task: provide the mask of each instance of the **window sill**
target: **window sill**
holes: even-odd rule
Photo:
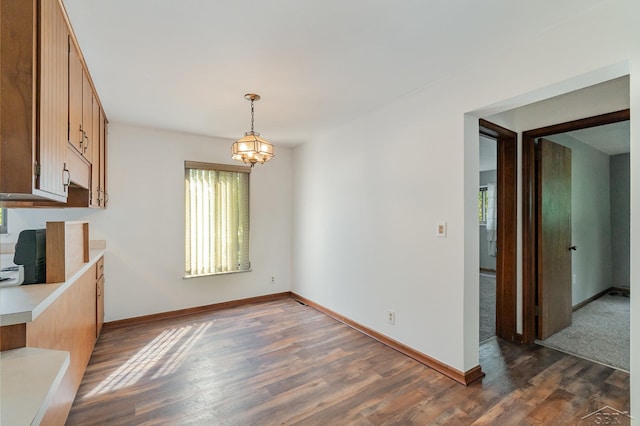
[[[225,275],[236,274],[241,273],[252,272],[252,268],[247,270],[235,271],[223,272],[206,274],[194,275],[185,275],[184,274],[183,279],[191,279],[196,278],[207,277]]]

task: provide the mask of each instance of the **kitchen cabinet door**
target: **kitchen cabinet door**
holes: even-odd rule
[[[99,163],[100,171],[99,180],[100,178],[99,189],[99,202],[101,207],[106,208],[108,203],[107,178],[107,137],[108,133],[106,116],[101,108],[100,121],[99,148],[100,154],[100,159]]]
[[[93,113],[94,95],[92,87],[89,81],[89,78],[85,70],[82,79],[82,131],[84,140],[82,147],[81,154],[90,161],[92,157],[93,120]]]
[[[84,138],[82,121],[83,107],[83,69],[80,56],[73,42],[69,38],[69,96],[69,132],[68,141],[71,146],[81,153],[83,150]]]
[[[60,196],[66,196],[66,189],[64,171],[65,167],[68,124],[67,116],[68,112],[68,32],[63,14],[56,0],[41,0],[40,55],[40,83],[38,149],[38,165],[36,186],[39,190]]]
[[[0,189],[3,201],[41,200],[66,201],[66,184],[68,178],[65,167],[68,119],[68,39],[69,31],[62,11],[57,0],[40,0],[40,2],[28,1],[0,1],[0,51],[2,95],[0,101],[3,116],[0,125],[3,148],[0,154]]]
[[[90,149],[92,157],[91,160],[91,184],[90,207],[100,207],[100,176],[101,172],[100,165],[100,123],[101,109],[97,102],[93,102],[92,115],[92,133],[90,141],[91,148]]]
[[[104,322],[104,257],[101,257],[96,264],[96,332],[96,338],[98,338],[101,332]]]
[[[80,54],[73,42],[69,39],[69,90],[68,94],[69,100],[69,144],[77,150],[80,154],[91,162],[92,158],[92,145],[94,121],[94,103],[97,104],[89,78],[82,64]]]

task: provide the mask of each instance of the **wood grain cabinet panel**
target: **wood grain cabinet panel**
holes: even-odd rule
[[[96,284],[97,291],[96,300],[96,339],[99,337],[104,323],[104,276],[101,276],[98,280]]]
[[[0,98],[1,115],[0,126],[1,139],[0,160],[0,201],[4,207],[105,207],[106,193],[105,152],[107,120],[60,0],[3,0],[0,4],[0,67],[2,94]],[[84,165],[79,169],[78,155],[83,159]],[[71,162],[76,169],[75,174],[69,169]],[[92,175],[88,181],[84,177],[86,173]],[[95,161],[95,170],[90,169]]]
[[[104,257],[101,257],[96,263],[96,308],[96,339],[99,337],[104,323],[104,281],[105,283],[104,274]]]
[[[70,365],[55,395],[44,420],[49,416],[53,418],[50,423],[43,421],[44,424],[63,424],[70,409],[90,358],[96,341],[96,265],[94,264],[43,312],[33,322],[27,323],[27,346],[46,349],[54,349],[68,351],[70,355]]]
[[[69,80],[69,145],[73,148],[90,163],[92,162],[92,153],[94,118],[94,104],[98,105],[87,73],[82,64],[81,55],[70,37],[68,42]]]
[[[70,146],[74,148],[80,153],[83,151],[84,136],[82,123],[83,103],[83,69],[80,55],[71,39],[68,40],[69,58],[69,130],[68,141]]]
[[[96,101],[95,103],[94,101],[92,111],[92,134],[90,142],[91,146],[90,150],[92,155],[91,180],[90,207],[100,207],[100,146],[100,119],[101,109]]]
[[[87,74],[85,70],[82,79],[82,131],[84,140],[82,146],[81,154],[91,161],[92,151],[93,125],[93,106],[95,97]]]
[[[64,14],[57,0],[3,0],[0,4],[0,50],[2,95],[0,99],[2,119],[0,123],[2,146],[0,153],[0,190],[3,200],[43,200],[66,201],[65,163],[68,128],[68,41],[69,32]]]
[[[104,112],[101,108],[100,113],[99,127],[100,125],[99,140],[99,166],[100,170],[99,177],[99,182],[98,195],[100,207],[106,208],[108,202],[107,177],[107,160],[106,156],[107,134],[107,120]]]
[[[66,145],[68,129],[68,32],[64,16],[56,0],[41,0],[40,57],[39,123],[38,156],[39,172],[36,185],[40,190],[61,196],[66,196],[66,188],[64,178],[64,166],[66,159]]]

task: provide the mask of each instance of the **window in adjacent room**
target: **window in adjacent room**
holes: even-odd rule
[[[191,277],[249,271],[250,267],[249,252],[249,185],[250,167],[185,161],[185,277]]]
[[[0,208],[0,234],[7,234],[8,230],[7,229],[7,210],[2,208],[1,210]]]
[[[479,223],[482,225],[486,225],[487,221],[488,203],[488,199],[487,186],[480,186],[478,194],[478,213]]]

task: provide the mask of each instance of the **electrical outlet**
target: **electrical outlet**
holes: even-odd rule
[[[436,232],[436,236],[442,238],[446,238],[447,230],[447,223],[444,221],[442,221],[437,223]]]
[[[275,284],[275,276],[271,276],[271,284]]]
[[[388,310],[387,315],[387,322],[393,325],[395,324],[395,312],[391,310]]]

